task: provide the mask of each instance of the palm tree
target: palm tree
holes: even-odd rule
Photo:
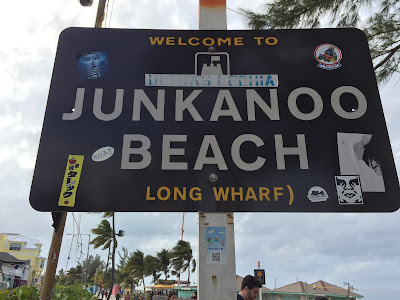
[[[139,284],[142,282],[145,290],[145,284],[144,280],[145,274],[145,266],[144,253],[139,250],[134,251],[136,252],[131,253],[131,254],[124,268],[123,269],[124,272],[128,272],[138,283]]]
[[[115,261],[115,252],[117,245],[117,243],[115,231],[115,212],[105,212],[103,217],[112,217],[112,239],[113,243],[112,252],[112,262],[111,275],[110,290],[108,294],[108,298],[106,299],[110,299],[114,282]]]
[[[75,267],[73,267],[68,270],[66,274],[67,280],[67,285],[79,283],[81,283],[83,278],[84,273],[84,269],[82,265],[79,264]]]
[[[55,280],[56,282],[57,283],[61,285],[66,285],[67,278],[66,274],[63,269],[60,269],[57,275],[56,276]]]
[[[113,240],[113,233],[114,233],[108,220],[105,219],[104,218],[98,226],[98,227],[91,230],[92,233],[97,235],[89,244],[93,244],[95,249],[96,249],[102,246],[102,250],[104,250],[108,249],[108,254],[107,258],[106,269],[104,273],[103,282],[104,282],[108,267],[111,249],[111,244]]]
[[[196,270],[196,265],[197,267],[196,260],[194,259],[192,259],[192,267],[191,271],[193,274]]]
[[[193,258],[192,251],[189,241],[179,240],[177,244],[172,250],[172,265],[174,268],[176,274],[181,269],[183,273],[184,272],[188,269],[188,283],[190,280],[190,271],[194,271],[196,264],[194,259]],[[194,269],[190,270],[190,266],[191,262],[194,267]]]
[[[108,299],[110,299],[112,289],[114,282],[115,258],[115,250],[117,246],[117,243],[115,231],[115,212],[105,212],[103,218],[112,217],[112,228],[109,222],[105,219],[101,221],[97,228],[92,229],[92,233],[97,234],[97,237],[90,243],[95,245],[94,248],[99,248],[97,247],[103,246],[102,250],[109,249],[106,268],[104,275],[104,277],[107,273],[108,263],[110,255],[111,249],[111,242],[112,244],[112,256],[111,254],[112,262],[111,275],[110,290],[109,294]]]
[[[161,261],[158,258],[151,255],[147,255],[144,259],[145,269],[145,275],[147,276],[152,275],[153,277],[153,283],[157,283],[156,282],[161,275],[161,274],[157,273],[161,271],[162,265]]]
[[[100,287],[103,282],[104,284],[104,274],[105,272],[103,270],[99,269],[97,269],[95,274],[94,275],[94,284],[98,285]]]
[[[168,272],[169,274],[169,267],[171,263],[171,252],[167,249],[162,249],[161,251],[157,253],[157,256],[161,263],[162,264],[160,272],[161,271],[163,272],[165,276],[165,281],[169,277]]]

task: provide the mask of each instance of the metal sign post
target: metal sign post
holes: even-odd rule
[[[236,298],[236,276],[235,253],[234,226],[234,218],[233,213],[198,213],[199,230],[198,251],[199,251],[198,264],[198,295],[199,299],[222,300],[230,300]],[[226,0],[199,0],[199,30],[205,30],[216,29],[223,30],[227,30],[226,11]],[[218,180],[217,175],[213,173],[209,175],[209,180],[214,181]],[[211,52],[218,51],[218,47],[209,49]],[[208,73],[213,73],[210,69]],[[214,64],[211,62],[210,67]]]

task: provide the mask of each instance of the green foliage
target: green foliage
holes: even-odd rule
[[[98,227],[91,230],[92,233],[98,235],[89,243],[93,245],[95,249],[101,247],[103,245],[102,250],[110,249],[113,238],[113,230],[108,220],[104,219],[103,219],[99,225],[98,226]]]
[[[79,262],[77,266],[71,268],[66,272],[61,268],[55,278],[55,283],[62,285],[67,285],[85,283],[91,283],[91,284],[95,283],[95,276],[96,270],[103,270],[105,265],[98,254],[94,257],[90,254],[89,258],[81,262]]]
[[[369,40],[370,49],[375,66],[374,66],[378,82],[385,82],[400,71],[400,0],[381,0],[377,1],[367,0],[304,0],[300,1],[284,0],[274,0],[273,2],[265,4],[265,13],[259,13],[249,10],[241,10],[246,14],[249,26],[253,29],[299,28],[314,28],[328,25],[334,27],[357,27],[365,31]],[[369,15],[369,19],[363,20],[362,15]]]
[[[125,272],[126,272],[135,279],[138,283],[143,282],[144,285],[145,270],[145,266],[144,253],[139,250],[134,251],[136,252],[131,253],[123,270]]]
[[[174,270],[173,274],[178,274],[178,270],[182,270],[184,273],[187,269],[188,271],[188,281],[190,281],[190,266],[191,262],[193,267],[193,260],[194,262],[191,246],[189,242],[187,241],[179,240],[176,246],[171,250],[172,264]],[[195,266],[195,261],[194,263],[194,268]]]
[[[68,270],[66,275],[67,279],[66,281],[66,285],[77,284],[82,283],[85,270],[84,270],[83,266],[79,264],[75,267],[73,267]]]
[[[55,282],[61,285],[66,285],[67,281],[67,277],[66,274],[63,269],[60,269],[58,273],[55,277]]]
[[[169,269],[171,262],[171,252],[167,249],[162,249],[161,251],[157,253],[157,256],[161,263],[161,269],[159,270],[163,272],[165,276],[165,280],[167,280],[169,271]]]
[[[65,287],[57,286],[53,291],[51,299],[54,300],[77,300],[75,299],[86,300],[93,299],[94,296],[89,292],[80,284],[76,284]],[[10,289],[8,290],[0,291],[0,300],[40,300],[40,291],[34,287],[23,286],[12,290]]]
[[[79,284],[73,284],[75,285],[70,285],[65,287],[57,286],[53,292],[52,298],[50,299],[55,300],[73,300],[77,299],[84,300],[94,299],[94,295],[85,289],[83,285]]]
[[[145,276],[153,276],[153,281],[151,282],[156,283],[157,279],[158,280],[161,275],[159,272],[160,270],[161,272],[162,265],[161,261],[156,257],[150,255],[146,255],[144,260],[145,266]]]
[[[1,291],[0,292],[0,300],[40,300],[39,296],[40,296],[38,291],[35,287],[31,287],[23,286],[18,288]]]
[[[115,237],[114,220],[115,216],[114,212],[105,212],[103,217],[112,217],[113,224],[112,228],[108,220],[103,219],[99,225],[95,228],[91,230],[92,233],[97,235],[89,244],[93,244],[95,249],[103,246],[102,250],[108,249],[108,256],[106,266],[106,270],[104,274],[103,281],[104,283],[108,267],[111,250],[111,246],[113,242],[112,261],[111,284],[113,284],[114,274],[114,263],[115,249],[117,246],[117,241]]]
[[[122,255],[120,251],[118,251],[119,260],[119,264],[117,264],[117,270],[121,271],[122,269],[125,265],[128,259],[129,255],[129,254],[128,250],[124,247],[122,247]]]

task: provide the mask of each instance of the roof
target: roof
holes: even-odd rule
[[[324,290],[317,287],[314,288],[313,285],[300,281],[272,290],[275,292],[288,293],[308,294],[320,294],[324,295],[328,293]]]
[[[25,263],[25,261],[17,259],[17,258],[10,254],[6,252],[0,252],[0,261],[12,263]]]
[[[333,294],[343,296],[347,296],[348,292],[348,290],[334,285],[321,280],[320,280],[312,284],[319,288],[324,290],[324,291],[330,293],[328,294]],[[350,297],[363,298],[363,296],[356,293],[350,291]]]
[[[20,235],[9,235],[7,239],[8,241],[13,242],[25,242],[24,249],[28,249],[39,250],[39,247],[36,245],[43,245],[36,239],[35,239]]]
[[[236,290],[240,290],[241,288],[241,286],[243,279],[244,278],[238,275],[236,275]],[[272,291],[264,286],[261,287],[263,288],[259,289],[264,292],[270,291]]]

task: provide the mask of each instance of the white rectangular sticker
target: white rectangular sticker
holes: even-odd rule
[[[269,74],[261,75],[203,75],[181,74],[145,74],[145,85],[148,86],[182,87],[224,87],[257,88],[278,88],[278,75],[267,75]]]

